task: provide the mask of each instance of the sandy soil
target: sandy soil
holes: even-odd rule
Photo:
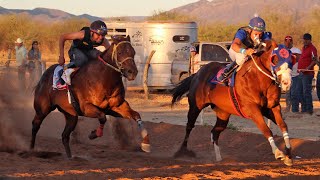
[[[64,127],[64,120],[61,114],[55,110],[45,120],[38,134],[35,151],[28,151],[29,142],[31,137],[31,123],[34,113],[32,107],[32,93],[28,91],[19,93],[17,84],[14,75],[6,75],[0,79],[7,86],[0,87],[0,179],[14,179],[18,178],[25,179],[244,179],[248,178],[261,179],[275,178],[280,179],[315,179],[320,178],[320,135],[319,102],[314,101],[315,107],[315,112],[312,116],[292,113],[283,113],[289,128],[289,132],[293,148],[294,166],[290,167],[285,166],[281,161],[275,160],[269,144],[250,120],[232,116],[228,129],[221,134],[220,145],[223,160],[216,163],[212,144],[210,142],[210,132],[215,120],[214,113],[209,109],[205,110],[203,116],[204,122],[200,123],[200,118],[190,137],[189,144],[189,149],[196,153],[196,157],[186,157],[174,158],[174,154],[179,148],[184,137],[187,111],[188,106],[185,98],[171,110],[170,103],[170,96],[163,94],[152,94],[149,100],[145,100],[141,93],[131,92],[127,94],[130,105],[141,114],[150,135],[152,146],[152,153],[144,153],[139,150],[140,137],[135,122],[122,119],[109,118],[102,138],[91,141],[87,138],[88,133],[97,127],[98,123],[97,119],[82,118],[77,127],[77,138],[72,137],[71,149],[74,157],[70,160],[66,158],[65,152],[60,138]],[[275,136],[276,143],[283,149],[283,141],[281,137]],[[272,130],[276,135],[280,135],[278,128],[272,124]]]

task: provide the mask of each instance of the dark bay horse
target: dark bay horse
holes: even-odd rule
[[[216,85],[209,83],[210,79],[222,68],[220,64],[214,63],[210,63],[203,67],[195,74],[185,79],[173,90],[172,98],[172,105],[177,101],[181,99],[184,94],[188,93],[189,110],[187,115],[188,119],[184,141],[179,150],[175,155],[188,154],[193,155],[195,154],[187,149],[188,140],[190,133],[193,128],[197,118],[202,109],[210,105],[212,109],[216,112],[217,119],[216,123],[211,132],[211,140],[214,146],[216,158],[217,162],[222,160],[218,143],[219,135],[227,126],[231,114],[238,115],[242,114],[247,118],[253,121],[269,142],[276,159],[282,159],[286,165],[290,166],[293,164],[287,126],[282,117],[280,104],[281,88],[285,91],[289,89],[291,82],[291,70],[288,66],[288,62],[280,61],[278,56],[271,56],[278,45],[273,41],[266,41],[264,50],[250,57],[252,59],[247,61],[236,74],[236,79],[234,87],[237,101],[241,112],[237,111],[232,100],[229,96],[229,89],[230,87],[218,84]],[[285,153],[279,150],[274,141],[272,132],[265,122],[264,117],[271,119],[274,123],[278,125],[282,132],[285,143]]]
[[[100,126],[89,135],[90,140],[102,136],[103,128],[106,121],[106,115],[125,118],[136,121],[141,131],[143,139],[141,145],[142,150],[146,152],[150,152],[150,146],[148,134],[141,120],[140,114],[132,110],[125,98],[125,91],[122,79],[122,75],[129,80],[134,80],[138,72],[134,59],[135,52],[130,42],[130,37],[116,37],[112,39],[113,42],[109,48],[103,52],[99,58],[90,60],[89,62],[78,70],[72,79],[72,84],[69,89],[74,95],[74,99],[78,102],[80,111],[83,116],[99,119]],[[69,104],[66,90],[53,90],[52,86],[53,76],[53,71],[57,65],[53,65],[45,71],[35,89],[34,104],[34,108],[36,113],[32,123],[32,132],[31,149],[34,148],[36,136],[42,122],[49,113],[57,108],[65,116],[66,124],[62,136],[62,141],[68,158],[72,158],[69,144],[70,134],[75,128],[77,124],[79,114],[71,104]]]

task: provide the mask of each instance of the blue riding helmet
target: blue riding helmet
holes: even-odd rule
[[[255,17],[251,19],[248,26],[253,30],[261,32],[264,32],[266,30],[266,26],[265,22],[262,18],[258,17]]]
[[[92,24],[90,25],[90,29],[91,31],[103,36],[105,36],[107,33],[107,28],[106,24],[102,21],[100,20],[99,20],[92,22]]]

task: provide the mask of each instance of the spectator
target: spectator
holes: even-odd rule
[[[316,47],[312,44],[312,37],[309,33],[305,33],[303,36],[303,41],[304,45],[302,49],[302,53],[299,60],[298,66],[298,70],[300,73],[298,78],[297,89],[297,90],[302,92],[302,113],[307,113],[311,115],[313,114],[313,110],[312,89],[312,81],[314,76],[314,72],[313,70],[315,63],[313,60],[314,57],[317,57],[317,51]]]
[[[16,63],[18,68],[18,72],[19,88],[25,90],[26,86],[25,85],[25,73],[26,69],[27,55],[27,51],[23,44],[23,40],[21,38],[17,38],[17,40],[15,42],[16,59]]]
[[[41,70],[41,53],[38,46],[39,45],[38,41],[33,41],[32,44],[32,46],[28,53],[28,69],[30,76],[30,80],[34,82],[37,82],[39,78],[40,78],[42,73]]]
[[[284,44],[292,53],[292,54],[296,56],[296,62],[293,66],[292,71],[292,84],[290,89],[288,93],[287,91],[286,98],[286,111],[289,112],[291,108],[292,111],[293,112],[299,112],[299,103],[301,103],[301,96],[302,92],[297,92],[297,81],[299,73],[297,71],[298,65],[298,61],[300,57],[301,53],[300,49],[293,47],[293,38],[290,36],[286,36],[284,40]]]
[[[193,74],[197,72],[200,68],[200,66],[198,64],[200,59],[199,54],[196,47],[192,46],[190,48],[191,67],[191,73]]]
[[[317,96],[320,102],[320,62],[319,58],[315,58],[314,60],[316,63],[318,67],[317,78],[316,86]]]

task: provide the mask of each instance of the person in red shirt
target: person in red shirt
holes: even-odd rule
[[[312,38],[311,34],[307,33],[306,32],[303,36],[303,41],[304,45],[302,49],[302,53],[299,60],[298,66],[298,70],[300,73],[299,75],[298,90],[299,88],[301,93],[302,91],[302,113],[306,113],[312,115],[313,111],[312,90],[312,81],[314,76],[314,72],[313,70],[315,63],[316,62],[312,60],[317,57],[317,50],[315,46],[311,43]]]

